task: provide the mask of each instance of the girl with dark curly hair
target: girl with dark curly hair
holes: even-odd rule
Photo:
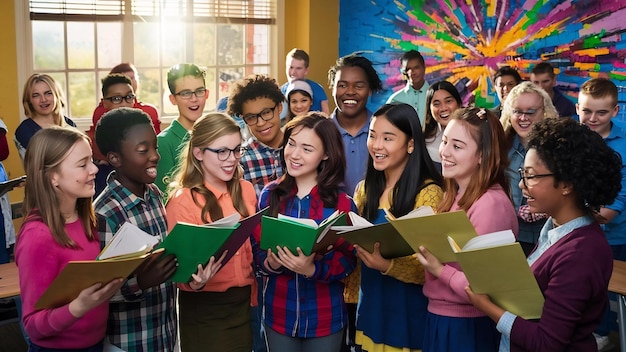
[[[604,234],[594,216],[601,206],[611,203],[621,188],[621,159],[604,141],[600,135],[570,119],[546,119],[537,123],[530,135],[523,169],[520,169],[520,186],[532,213],[547,213],[550,217],[541,231],[537,247],[527,259],[545,299],[542,314],[538,321],[526,320],[502,309],[491,301],[487,295],[474,294],[468,286],[466,290],[472,303],[497,323],[497,328],[502,334],[500,351],[596,351],[596,343],[592,334],[600,321],[608,300],[608,284],[612,271],[612,253]]]

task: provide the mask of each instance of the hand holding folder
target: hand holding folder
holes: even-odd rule
[[[337,211],[330,216],[318,225],[314,220],[302,218],[295,218],[279,214],[278,218],[263,216],[261,223],[261,230],[260,248],[266,250],[270,247],[275,254],[276,252],[276,247],[287,247],[293,253],[298,253],[296,248],[300,248],[305,255],[309,255],[314,252],[321,252],[325,251],[327,247],[335,243],[337,239],[336,233],[330,231],[333,224],[345,224],[345,213],[341,213]]]
[[[151,253],[130,258],[86,261],[70,261],[65,267],[35,304],[35,309],[43,309],[59,307],[71,302],[85,289],[97,283],[107,284],[113,280],[120,278],[125,279],[129,276],[144,262],[162,254],[162,249]]]
[[[170,280],[180,283],[189,283],[192,279],[192,274],[197,273],[199,264],[205,267],[212,256],[217,260],[226,252],[222,262],[222,266],[228,262],[251,235],[254,229],[261,221],[261,217],[267,209],[264,209],[238,222],[240,214],[235,214],[235,222],[231,219],[218,221],[204,225],[177,223],[166,238],[156,247],[165,249],[165,255],[174,254],[178,261],[178,268]]]
[[[479,294],[487,294],[494,303],[502,308],[526,319],[535,319],[540,318],[544,302],[544,297],[531,270],[521,247],[510,230],[507,230],[475,237],[461,248],[451,235],[448,239],[451,247],[455,252],[456,258],[467,278],[473,291]]]

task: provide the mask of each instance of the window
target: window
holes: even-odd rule
[[[107,75],[112,67],[122,62],[133,62],[139,73],[137,97],[142,101],[156,105],[164,115],[177,113],[176,107],[170,104],[166,76],[169,67],[178,63],[192,62],[206,69],[206,84],[210,92],[205,111],[213,110],[218,100],[227,95],[232,82],[249,74],[275,71],[271,64],[276,49],[275,36],[277,0],[50,0],[30,0],[28,9],[31,44],[25,48],[33,58],[30,72],[47,73],[57,79],[64,89],[68,105],[66,112],[73,118],[90,117],[101,97],[100,79]]]

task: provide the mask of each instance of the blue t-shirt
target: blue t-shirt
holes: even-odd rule
[[[606,206],[606,208],[619,212],[609,223],[602,226],[606,234],[607,239],[610,245],[626,245],[626,212],[624,211],[626,207],[626,123],[613,118],[610,134],[605,139],[607,145],[620,155],[622,160],[622,179],[621,183],[622,187],[618,195],[612,204]],[[626,258],[616,258],[614,259],[626,260]]]

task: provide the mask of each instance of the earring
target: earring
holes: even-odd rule
[[[409,149],[407,150],[408,154],[413,154],[411,153],[415,150],[414,149],[412,146],[407,148]]]

